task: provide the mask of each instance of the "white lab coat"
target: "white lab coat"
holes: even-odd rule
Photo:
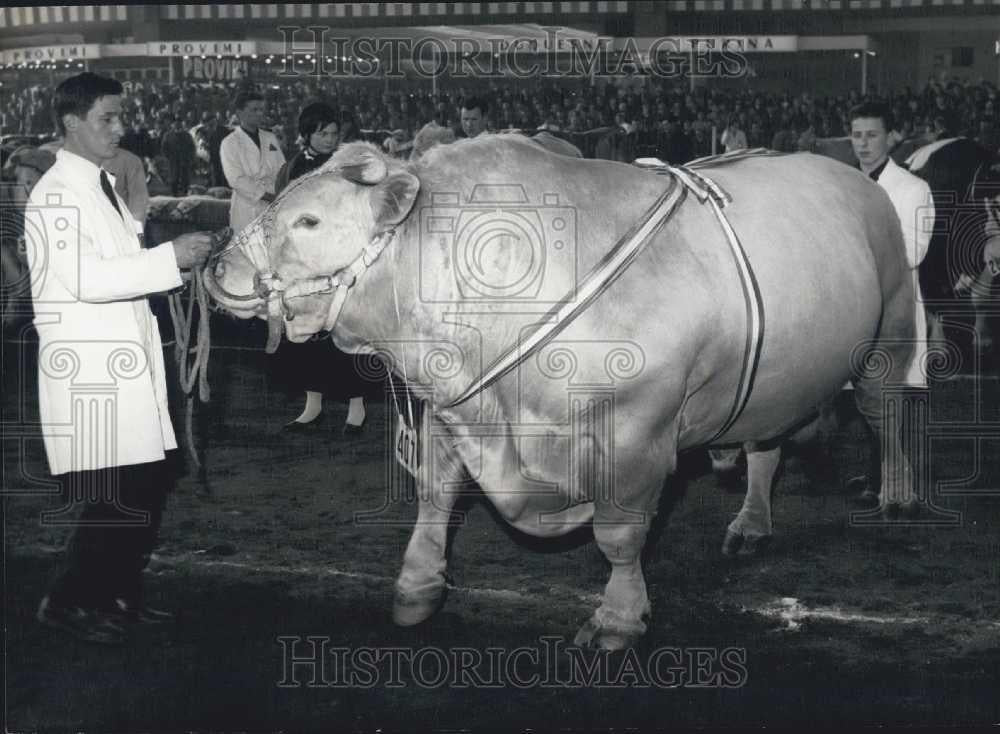
[[[906,374],[905,384],[912,387],[928,387],[924,372],[928,349],[926,315],[921,294],[917,269],[926,255],[933,230],[935,212],[930,190],[926,182],[902,168],[889,158],[877,182],[889,195],[900,221],[906,250],[906,255],[914,285],[915,299],[914,313],[916,330],[916,346]]]
[[[38,382],[42,434],[51,474],[146,463],[163,459],[165,451],[177,446],[168,411],[163,353],[156,321],[144,296],[182,285],[172,243],[145,250],[141,248],[125,201],[116,197],[124,219],[116,211],[100,187],[98,166],[72,153],[60,149],[53,165],[33,189],[26,212],[25,233],[36,327],[39,337]]]
[[[278,139],[273,133],[259,128],[260,149],[241,127],[237,127],[234,131],[225,137],[221,143],[220,156],[224,173],[233,191],[230,207],[230,225],[238,234],[265,209],[267,204],[260,199],[266,192],[274,193],[277,175],[285,161]]]

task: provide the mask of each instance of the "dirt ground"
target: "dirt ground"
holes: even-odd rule
[[[605,656],[568,649],[578,627],[592,613],[609,568],[585,532],[566,540],[540,543],[509,530],[482,499],[470,498],[451,553],[452,588],[444,608],[423,626],[397,629],[390,620],[393,584],[417,509],[390,458],[391,415],[384,402],[371,402],[366,432],[355,439],[340,434],[346,406],[334,405],[325,425],[306,434],[286,435],[278,430],[300,407],[300,397],[273,383],[260,325],[221,327],[211,363],[212,402],[199,410],[196,432],[206,448],[207,486],[190,470],[171,496],[158,550],[146,576],[151,603],[178,610],[177,625],[139,631],[130,645],[119,650],[87,645],[39,627],[32,616],[58,561],[66,530],[41,523],[40,512],[57,507],[57,499],[38,482],[47,476],[37,424],[32,344],[3,343],[6,730],[110,732],[391,730],[477,728],[661,728],[704,725],[960,724],[1000,721],[1000,434],[1000,383],[994,378],[935,381],[931,391],[931,423],[939,431],[931,446],[935,505],[960,513],[960,524],[867,526],[851,521],[844,481],[863,468],[862,428],[843,405],[841,429],[820,449],[788,456],[775,488],[775,542],[763,557],[727,560],[719,552],[726,523],[740,507],[742,491],[724,488],[700,451],[683,456],[680,474],[669,483],[644,568],[654,612],[648,633],[635,653]],[[322,670],[289,661],[308,657],[310,635],[329,665]],[[948,433],[947,422],[983,425],[983,430]],[[455,660],[475,663],[458,676]]]

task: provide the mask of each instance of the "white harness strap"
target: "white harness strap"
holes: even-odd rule
[[[527,337],[515,344],[492,363],[483,374],[444,408],[450,408],[465,402],[505,375],[567,327],[577,315],[587,308],[634,260],[644,247],[661,228],[686,194],[687,186],[677,185],[677,179],[672,178],[668,188],[646,213],[639,224],[623,236],[611,251],[586,275],[574,294],[570,293],[554,306]]]
[[[355,284],[357,280],[378,258],[395,236],[395,229],[380,233],[370,242],[347,268],[334,275],[296,282],[293,287],[303,284],[310,284],[317,280],[324,282],[323,286],[312,286],[304,285],[293,294],[286,292],[285,299],[325,293],[332,289],[336,290],[327,315],[325,330],[332,331],[338,319],[350,290]],[[346,273],[347,277],[341,277],[340,273]]]
[[[623,237],[606,257],[589,272],[577,290],[578,298],[574,300],[571,294],[558,303],[527,338],[515,344],[491,364],[484,373],[444,408],[451,408],[468,400],[501,378],[563,330],[630,265],[652,237],[664,224],[689,191],[702,203],[709,202],[725,234],[737,268],[743,292],[747,318],[747,329],[742,367],[735,398],[727,419],[709,443],[716,442],[735,424],[749,400],[759,363],[764,333],[764,309],[759,287],[748,258],[735,231],[722,210],[733,198],[712,180],[689,168],[660,165],[641,166],[670,177],[672,185],[650,209],[639,224]],[[761,154],[753,151],[728,157],[734,159]],[[721,162],[720,156],[703,161],[709,165]]]
[[[743,359],[735,398],[727,418],[722,426],[707,443],[715,443],[727,433],[736,422],[748,403],[758,369],[763,340],[765,323],[763,301],[757,281],[749,260],[737,234],[723,211],[726,206],[732,202],[732,196],[713,181],[686,166],[678,168],[662,165],[646,166],[661,174],[671,174],[680,178],[702,203],[709,203],[726,237],[739,277],[744,300],[747,324]],[[703,168],[750,157],[781,155],[765,149],[751,149],[700,159],[691,163],[697,168]]]

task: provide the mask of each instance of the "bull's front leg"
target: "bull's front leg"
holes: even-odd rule
[[[453,519],[452,511],[468,477],[451,437],[447,435],[442,436],[444,424],[431,417],[438,438],[434,438],[423,460],[434,462],[421,475],[422,480],[417,483],[418,517],[404,556],[403,566],[396,582],[393,615],[394,623],[403,626],[415,625],[429,618],[442,606],[446,593],[446,551],[449,526]]]
[[[611,565],[611,575],[604,592],[602,604],[576,634],[574,644],[579,646],[618,650],[630,647],[646,632],[651,609],[641,565],[641,555],[664,481],[676,466],[676,444],[672,442],[662,453],[650,450],[649,454],[657,453],[668,458],[667,463],[634,457],[615,457],[620,468],[628,467],[627,472],[617,473],[619,491],[599,492],[594,501],[593,530],[597,544]],[[622,479],[623,475],[628,477],[627,483]]]
[[[781,456],[781,443],[775,440],[771,445],[749,442],[744,445],[747,461],[748,490],[741,510],[727,528],[722,550],[725,555],[752,555],[762,550],[771,539],[773,532],[771,502],[774,478]]]

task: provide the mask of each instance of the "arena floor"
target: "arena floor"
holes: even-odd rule
[[[400,630],[390,620],[393,584],[417,509],[411,495],[387,490],[390,423],[385,404],[371,404],[367,429],[359,439],[340,435],[345,406],[335,405],[326,426],[306,434],[283,435],[278,428],[299,409],[299,397],[271,384],[261,325],[241,325],[238,335],[219,334],[211,362],[212,403],[200,410],[197,433],[206,446],[207,488],[189,471],[171,499],[147,584],[152,603],[179,611],[176,626],[141,631],[124,650],[90,646],[41,628],[32,617],[57,562],[66,530],[40,524],[40,512],[57,507],[56,498],[24,484],[47,473],[38,436],[3,441],[7,726],[9,731],[321,731],[361,729],[564,727],[593,729],[701,725],[996,722],[1000,715],[1000,439],[941,437],[932,444],[933,479],[953,484],[933,497],[936,506],[961,512],[960,526],[863,526],[852,522],[843,481],[862,469],[862,428],[845,405],[841,428],[821,450],[787,457],[775,490],[775,542],[764,557],[728,560],[718,552],[726,524],[741,504],[742,492],[724,489],[700,451],[684,456],[679,476],[669,483],[645,567],[654,618],[638,651],[604,657],[567,650],[578,627],[590,615],[606,580],[607,566],[586,532],[558,543],[534,541],[507,528],[481,499],[471,498],[451,552],[452,587],[445,607],[423,626]],[[1000,382],[959,376],[931,387],[931,421],[999,422]],[[4,343],[4,424],[23,396],[29,421],[35,409],[32,346]],[[290,655],[304,656],[307,635],[341,662],[315,674],[303,664],[289,669]],[[437,675],[457,660],[479,661],[469,675]]]

